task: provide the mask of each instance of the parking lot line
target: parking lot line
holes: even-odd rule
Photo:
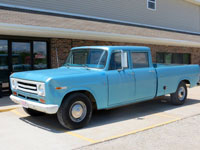
[[[19,108],[17,107],[14,107],[10,108],[6,108],[0,109],[0,112],[5,112],[13,110]]]
[[[92,144],[106,141],[118,138],[132,134],[136,134],[136,133],[151,129],[157,127],[172,123],[176,121],[181,120],[181,118],[174,117],[169,115],[159,113],[155,114],[154,114],[148,117],[157,116],[159,116],[167,118],[173,118],[173,120],[168,121],[161,123],[150,126],[140,129],[139,129],[125,133],[119,135],[113,136],[111,136],[102,140],[98,140],[98,141],[81,135],[74,132],[69,131],[65,132],[67,134],[83,140],[88,142],[92,143]],[[25,117],[24,115],[16,110],[12,110],[10,111],[21,117]]]
[[[73,136],[83,140],[87,141],[91,143],[97,143],[100,141],[96,141],[92,139],[85,137],[76,133],[70,131],[66,131],[68,132],[64,132],[66,133]]]
[[[161,113],[155,113],[157,114],[153,114],[155,115],[168,118],[175,119],[182,119],[180,118],[169,115]]]
[[[173,116],[167,114],[161,113],[156,113],[152,114],[144,117],[147,118],[152,118],[153,116],[157,116],[166,118],[175,119],[181,119],[181,118]]]
[[[114,136],[109,137],[98,142],[102,142],[114,139],[118,138],[132,134],[136,134],[136,133],[148,130],[153,128],[158,127],[169,124],[175,122],[179,120],[181,120],[181,118],[177,118],[179,119],[176,119],[165,122],[158,124],[157,124],[150,126],[140,129],[128,132],[120,135]]]
[[[78,138],[86,141],[91,143],[95,143],[99,142],[92,139],[85,137],[76,133],[70,131],[66,131],[68,132],[64,132],[70,135]],[[10,111],[21,117],[25,117],[26,116],[16,110],[15,110]]]
[[[26,116],[16,110],[15,110],[10,111],[21,117],[25,117]]]

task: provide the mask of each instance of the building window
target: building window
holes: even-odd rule
[[[34,41],[33,44],[33,49],[34,69],[46,69],[47,67],[47,62],[48,64],[47,59],[47,42]]]
[[[147,8],[151,10],[156,10],[156,0],[147,0]]]
[[[174,64],[190,64],[191,62],[191,54],[185,53],[163,53],[160,52],[156,53],[156,62],[159,63]]]
[[[8,83],[9,79],[9,75],[11,74],[9,74],[8,61],[8,41],[6,40],[0,40],[0,82],[4,83]]]

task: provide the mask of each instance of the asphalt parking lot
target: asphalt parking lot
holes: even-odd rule
[[[137,137],[139,132],[144,135],[136,140],[143,140],[145,136],[153,140],[148,132],[159,129],[158,133],[165,133],[167,136],[165,129],[173,125],[174,132],[176,128],[180,130],[188,130],[182,121],[189,119],[194,120],[196,119],[192,119],[200,114],[200,87],[189,89],[188,101],[182,106],[174,106],[167,103],[168,96],[159,99],[137,104],[110,110],[102,110],[94,113],[91,121],[88,126],[82,129],[72,131],[68,131],[59,124],[55,115],[47,115],[40,117],[30,117],[18,106],[11,106],[12,104],[7,105],[0,100],[0,136],[1,149],[11,150],[18,149],[24,150],[25,149],[38,149],[36,150],[45,149],[86,149],[102,149],[109,148],[119,149],[116,147],[112,147],[117,145],[117,143],[124,142],[119,145],[122,145],[129,141],[129,143]],[[200,131],[200,123],[195,125],[197,130]],[[174,139],[175,143],[180,141],[182,137],[180,136],[178,140]],[[195,140],[199,140],[199,138],[194,138],[194,143],[198,143]],[[142,145],[145,146],[146,142],[143,142]],[[134,147],[134,142],[130,144]],[[190,120],[188,124],[192,124]],[[157,142],[159,142],[159,138],[157,138]],[[195,120],[200,121],[200,118]],[[179,128],[180,124],[182,128]],[[200,140],[199,142],[199,148],[200,146]]]

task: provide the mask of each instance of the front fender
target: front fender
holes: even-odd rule
[[[107,81],[105,76],[97,76],[97,75],[89,78],[87,77],[83,78],[79,78],[71,77],[70,80],[62,79],[63,80],[59,79],[55,80],[53,79],[49,80],[47,86],[47,98],[49,103],[51,103],[56,104],[60,106],[63,100],[66,95],[72,92],[85,91],[89,92],[94,97],[96,101],[97,109],[102,109],[107,107],[108,97],[108,92]],[[61,87],[64,89],[56,89],[56,87]]]
[[[82,87],[78,87],[80,88],[73,88],[67,91],[66,92],[63,96],[62,94],[62,99],[59,103],[59,107],[60,106],[66,95],[71,94],[69,93],[84,91],[88,92],[94,97],[97,107],[97,109],[99,109],[107,107],[107,105],[106,101],[101,99],[101,97],[97,94],[96,93],[94,90],[88,88]]]

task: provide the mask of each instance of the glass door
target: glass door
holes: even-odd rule
[[[33,70],[45,69],[50,68],[50,61],[49,44],[49,40],[47,39],[26,38],[20,38],[22,37],[16,38],[0,36],[0,82],[2,82],[3,87],[3,91],[4,93],[8,91],[9,91],[9,77],[11,73],[16,72],[24,71]]]
[[[12,72],[16,72],[23,71],[32,70],[32,66],[31,49],[31,43],[29,42],[12,42]]]
[[[8,41],[6,40],[0,40],[0,82],[4,83],[3,84],[4,87],[6,83],[7,85],[9,81],[9,70],[8,55]]]
[[[33,62],[34,68],[32,68],[36,70],[41,69],[46,69],[48,68],[47,63],[48,63],[47,60],[47,42],[38,41],[34,41],[33,44]]]

